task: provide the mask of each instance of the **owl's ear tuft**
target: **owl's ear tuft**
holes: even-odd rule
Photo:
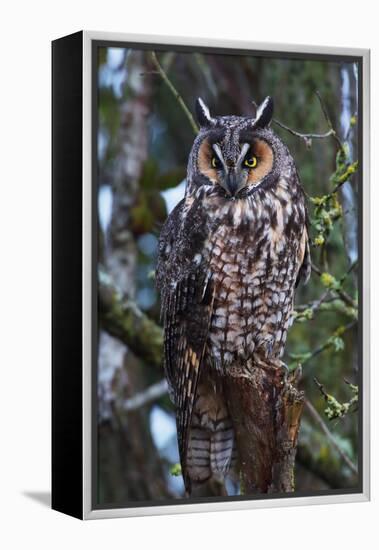
[[[273,99],[268,95],[263,102],[257,107],[256,114],[254,121],[254,126],[257,127],[263,128],[270,124],[273,114],[274,104]]]
[[[210,114],[209,108],[207,106],[201,98],[197,98],[195,105],[195,107],[197,119],[201,127],[207,127],[211,125],[213,121],[213,120]]]

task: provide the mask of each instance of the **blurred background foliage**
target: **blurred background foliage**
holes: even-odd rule
[[[267,94],[275,100],[275,119],[290,128],[304,134],[338,134],[322,138],[302,138],[273,123],[273,128],[288,146],[295,159],[308,200],[314,269],[309,285],[297,288],[295,323],[290,331],[285,360],[291,369],[302,365],[302,384],[307,400],[300,431],[296,473],[296,491],[307,492],[355,487],[357,483],[358,440],[357,385],[358,378],[357,278],[358,239],[357,220],[357,115],[357,68],[352,62],[158,51],[157,58],[166,75],[192,113],[196,97],[201,96],[214,114],[253,114],[252,101],[260,102]],[[113,330],[103,307],[99,307],[97,480],[99,504],[122,504],[183,497],[182,477],[173,475],[178,458],[174,412],[165,391],[162,370],[146,351],[154,337],[159,344],[160,333],[152,331],[150,323],[133,322],[135,312],[159,324],[159,297],[155,289],[154,272],[159,231],[168,214],[184,195],[187,158],[194,138],[194,132],[182,107],[159,73],[150,51],[100,47],[98,61],[98,204],[99,211],[98,259],[103,281],[118,291],[111,299],[131,307],[132,318],[122,327],[140,343],[137,352],[123,332]]]

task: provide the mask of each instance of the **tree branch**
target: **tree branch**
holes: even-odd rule
[[[325,301],[328,298],[330,290],[328,288],[321,296],[319,299],[312,302],[303,306],[298,306],[295,311],[296,314],[295,321],[300,322],[303,320],[309,320],[313,318],[314,314],[321,306]]]
[[[327,407],[324,412],[330,421],[331,420],[344,417],[350,412],[354,412],[356,410],[358,403],[358,386],[355,385],[349,382],[345,379],[345,382],[349,387],[353,395],[349,401],[344,403],[340,403],[333,395],[329,394],[324,390],[324,386],[314,377],[314,381],[324,398],[328,406]]]
[[[338,453],[342,459],[349,468],[353,473],[353,474],[358,475],[358,470],[351,460],[339,445],[333,435],[328,428],[317,411],[309,401],[305,399],[305,406],[308,411],[313,419],[318,425],[324,433],[334,448]]]
[[[183,99],[173,84],[160,64],[157,57],[155,52],[153,51],[151,55],[152,60],[157,70],[168,87],[183,110],[190,123],[190,124],[196,136],[199,131],[199,129],[190,111],[185,103]]]
[[[338,145],[339,149],[343,150],[343,144],[333,126],[329,115],[323,100],[319,91],[316,91],[315,93],[319,101],[322,110],[326,121],[329,128],[332,133],[333,138],[334,138]]]
[[[342,185],[348,181],[353,174],[357,171],[358,167],[358,161],[354,161],[347,165],[342,173],[338,174],[334,174],[332,178],[332,181],[335,185],[334,189],[333,189],[329,195],[330,196],[331,196],[339,190]]]
[[[357,266],[357,262],[354,262],[349,268],[347,272],[343,275],[339,281],[337,281],[331,289],[335,293],[340,297],[342,301],[346,303],[349,306],[356,309],[357,307],[357,302],[348,294],[340,287],[344,282],[348,274]],[[321,271],[313,262],[311,266],[312,271],[321,277],[325,274]]]
[[[123,406],[126,411],[130,411],[138,409],[144,406],[153,402],[162,397],[168,393],[168,388],[167,381],[164,379],[152,385],[132,397],[125,400]]]
[[[132,300],[123,298],[113,283],[112,279],[100,267],[99,272],[99,308],[100,320],[103,327],[109,334],[117,338],[127,345],[132,352],[137,356],[142,359],[148,364],[160,368],[162,364],[163,338],[162,329],[153,321],[144,314]]]
[[[280,127],[295,136],[300,138],[304,140],[307,147],[310,147],[312,143],[312,139],[323,139],[328,137],[334,134],[334,130],[332,129],[328,130],[327,132],[322,134],[312,133],[301,133],[290,128],[276,119],[273,119],[273,122]]]
[[[315,133],[302,133],[294,130],[290,128],[278,120],[273,118],[273,122],[280,127],[298,138],[303,139],[307,147],[310,148],[312,144],[312,139],[324,139],[332,136],[338,144],[339,149],[343,150],[343,144],[336,131],[333,126],[325,105],[320,94],[317,90],[315,93],[318,99],[327,124],[330,129],[326,132],[321,134]]]
[[[321,344],[311,351],[299,354],[290,354],[290,356],[294,361],[290,366],[291,371],[295,366],[301,365],[302,367],[312,359],[321,353],[330,348],[334,346],[336,350],[341,349],[338,345],[339,344],[338,340],[341,340],[341,336],[347,331],[354,327],[357,323],[357,319],[355,319],[347,325],[339,326],[336,331],[322,344]]]

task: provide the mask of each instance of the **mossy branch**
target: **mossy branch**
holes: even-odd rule
[[[104,270],[99,269],[99,313],[100,323],[107,332],[121,341],[137,356],[145,361],[146,363],[155,367],[161,368],[163,357],[163,333],[161,328],[152,320],[145,315],[138,307],[134,301],[123,297],[114,285],[110,276],[106,274]]]
[[[357,386],[345,380],[345,383],[348,384],[350,390],[352,394],[351,398],[348,402],[340,403],[333,395],[329,394],[324,390],[324,386],[314,377],[314,381],[326,401],[327,407],[324,412],[328,419],[333,420],[338,418],[342,418],[351,412],[356,412],[358,404],[358,399],[359,391]]]
[[[358,318],[358,312],[357,307],[348,306],[345,302],[336,297],[319,303],[319,300],[313,302],[309,304],[304,304],[297,307],[295,313],[295,322],[303,322],[313,320],[316,312],[333,312],[340,313],[349,318],[357,320]]]
[[[357,311],[358,305],[357,300],[354,299],[342,288],[348,274],[352,272],[357,266],[357,262],[354,262],[342,278],[339,281],[329,273],[321,271],[316,265],[312,263],[312,271],[316,273],[320,276],[321,283],[327,288],[328,288],[340,297],[343,302],[349,307],[353,308]]]

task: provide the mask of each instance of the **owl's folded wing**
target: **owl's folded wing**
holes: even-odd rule
[[[184,476],[185,478],[185,462],[189,431],[196,390],[204,355],[213,305],[213,294],[212,279],[205,262],[197,251],[197,246],[204,243],[204,230],[197,216],[196,208],[185,213],[186,219],[182,218],[184,204],[180,203],[168,219],[161,233],[157,271],[157,285],[161,292],[161,315],[164,327],[164,340],[165,372],[168,380],[171,398],[176,407],[179,448]],[[185,240],[181,237],[185,233]]]
[[[301,238],[299,250],[299,269],[296,281],[296,288],[302,280],[305,285],[310,278],[311,272],[311,260],[309,240],[307,227],[304,227],[303,233]]]

